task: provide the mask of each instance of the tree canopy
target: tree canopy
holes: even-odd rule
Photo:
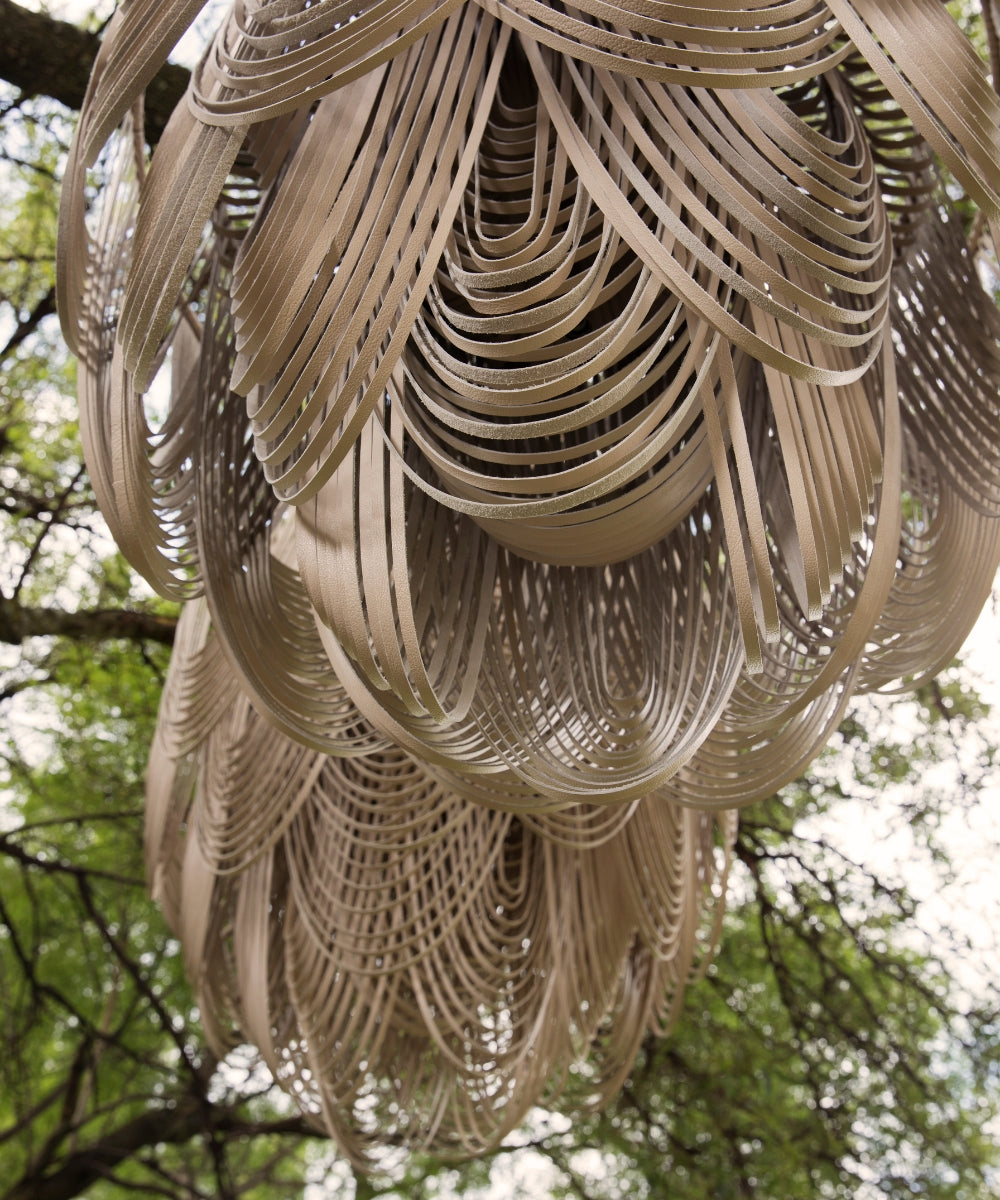
[[[182,955],[146,891],[142,873],[142,777],[177,614],[131,574],[101,523],[79,448],[72,362],[60,341],[54,313],[54,249],[57,191],[83,67],[95,51],[96,28],[68,26],[0,0],[3,224],[0,228],[0,643],[0,780],[0,1200],[112,1199],[136,1195],[278,1198],[297,1194],[416,1197],[517,1194],[602,1200],[623,1196],[800,1198],[915,1195],[937,1200],[987,1200],[1000,1180],[1000,1004],[993,963],[979,961],[961,922],[943,929],[905,869],[874,860],[857,825],[859,804],[882,804],[932,887],[946,890],[953,866],[941,826],[950,811],[975,808],[995,783],[996,753],[986,711],[959,667],[895,707],[867,702],[848,718],[834,744],[806,777],[742,817],[720,950],[702,979],[690,986],[675,1034],[649,1041],[615,1104],[573,1121],[541,1111],[494,1154],[460,1167],[424,1158],[389,1164],[383,1176],[357,1177],[290,1105],[245,1047],[219,1062],[208,1051],[184,975]],[[842,813],[853,825],[850,839],[839,834]]]

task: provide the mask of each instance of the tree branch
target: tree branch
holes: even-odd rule
[[[31,853],[17,844],[16,836],[25,831],[23,827],[0,835],[0,856],[5,856],[17,862],[23,867],[34,869],[48,875],[60,875],[77,880],[101,879],[119,885],[141,889],[146,885],[143,879],[122,874],[78,865],[60,858],[41,857]]]
[[[203,1129],[204,1111],[200,1098],[194,1095],[186,1095],[171,1109],[150,1109],[115,1129],[96,1142],[83,1148],[66,1158],[59,1169],[42,1178],[32,1173],[23,1177],[3,1195],[3,1200],[66,1200],[78,1196],[124,1161],[149,1145],[183,1143],[196,1136]]]
[[[24,9],[10,0],[0,0],[0,27],[4,31],[0,43],[0,77],[21,90],[25,96],[46,96],[77,111],[82,105],[91,69],[100,45],[99,36],[70,23]],[[158,141],[167,120],[186,88],[190,73],[178,64],[167,63],[156,75],[147,89],[145,102],[146,136],[152,144]]]
[[[28,578],[41,549],[44,540],[54,527],[60,523],[60,518],[78,484],[85,474],[86,466],[81,462],[75,474],[61,491],[58,496],[49,521],[41,525],[22,567],[18,579],[13,588],[13,597],[16,601],[21,589]]]
[[[4,358],[11,353],[36,330],[44,318],[55,313],[55,288],[51,286],[35,305],[31,312],[25,318],[20,319],[16,327],[0,352],[0,358]],[[0,24],[3,20],[3,11],[0,7]],[[0,0],[0,6],[7,4],[7,0]],[[0,60],[4,51],[0,48]]]
[[[148,640],[172,646],[176,627],[176,617],[168,615],[121,609],[98,609],[70,612],[55,608],[35,608],[22,606],[0,595],[0,642],[16,645],[31,637],[53,636],[95,641],[113,639],[123,639],[142,642]]]
[[[94,1183],[109,1176],[114,1169],[147,1147],[161,1144],[181,1144],[201,1135],[224,1135],[239,1139],[278,1135],[299,1138],[322,1138],[327,1136],[299,1117],[255,1121],[246,1119],[230,1108],[206,1104],[203,1098],[192,1092],[186,1094],[171,1108],[151,1108],[67,1157],[59,1169],[40,1179],[34,1172],[23,1176],[0,1200],[67,1200],[80,1195]]]

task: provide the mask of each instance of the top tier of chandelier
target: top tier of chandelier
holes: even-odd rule
[[[913,684],[949,662],[984,604],[1000,557],[1000,321],[962,227],[976,208],[991,222],[1000,209],[1000,106],[982,64],[939,0],[716,0],[703,6],[535,0],[235,1],[148,163],[142,137],[142,93],[202,3],[134,0],[120,7],[102,45],[67,173],[61,232],[60,313],[81,364],[81,424],[94,488],[123,551],[161,594],[193,602],[163,707],[150,785],[150,863],[209,1004],[256,1037],[279,1074],[298,1073],[299,1034],[331,1071],[372,1072],[386,1035],[370,1029],[363,1056],[330,988],[349,971],[363,1001],[413,1027],[480,1090],[462,1112],[427,1098],[423,1142],[470,1151],[500,1137],[581,1047],[603,1039],[615,1082],[696,957],[697,910],[712,888],[711,820],[676,809],[723,810],[773,794],[820,751],[854,690]],[[573,999],[554,1009],[545,967],[531,962],[537,1005],[515,1004],[505,963],[541,936],[489,934],[475,951],[464,888],[435,888],[435,913],[389,965],[386,907],[430,867],[412,850],[434,843],[470,883],[510,873],[511,893],[600,877],[593,855],[618,846],[601,927],[550,903],[579,941]],[[440,953],[445,925],[469,953],[489,960],[500,974],[454,1003],[464,1022],[494,1012],[493,1047],[470,1067],[469,1037],[440,1032],[447,996],[428,1001],[411,972]],[[310,952],[283,973],[245,967],[265,929]],[[354,874],[386,812],[376,863],[399,883],[378,896]],[[517,1009],[535,1022],[509,1062],[497,1048],[498,1024]],[[345,1099],[313,1064],[314,1104],[337,1129]],[[310,872],[335,843],[353,864],[319,888]],[[671,967],[635,999],[636,955]],[[299,1033],[282,1035],[274,1011],[299,1004]],[[332,927],[333,898],[369,923]],[[629,1030],[612,1046],[601,1023],[613,1010]],[[342,841],[317,832],[339,804]],[[656,899],[619,905],[626,883]],[[254,1009],[252,977],[278,1008]],[[100,167],[101,196],[89,206],[92,167]],[[241,920],[246,946],[226,942]]]

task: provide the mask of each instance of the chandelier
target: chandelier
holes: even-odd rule
[[[277,1078],[361,1165],[392,1144],[466,1156],[497,1143],[536,1103],[595,1104],[621,1086],[646,1032],[667,1030],[717,935],[738,807],[775,793],[819,753],[855,691],[914,685],[952,659],[987,597],[1000,557],[1000,319],[965,239],[962,204],[993,218],[1000,209],[1000,106],[978,57],[938,0],[611,5],[599,0],[408,0],[404,4],[234,0],[151,158],[143,145],[142,94],[202,3],[122,4],[106,33],[69,160],[61,217],[59,300],[65,335],[80,359],[81,430],[95,491],[122,552],[162,595],[185,602],[148,772],[147,854],[151,885],[180,937],[211,1045],[253,1041]]]

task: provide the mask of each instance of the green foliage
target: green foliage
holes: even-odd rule
[[[86,621],[93,611],[124,609],[171,613],[131,572],[101,522],[81,457],[75,400],[75,366],[60,338],[52,304],[57,182],[67,138],[66,117],[38,100],[7,107],[0,177],[5,201],[0,253],[0,616],[3,721],[0,728],[0,1194],[4,1200],[49,1200],[85,1194],[93,1200],[117,1200],[143,1192],[167,1196],[284,1197],[301,1193],[309,1159],[302,1149],[312,1135],[244,1055],[221,1065],[207,1052],[185,976],[179,948],[145,889],[142,852],[143,775],[169,649],[156,640],[89,638]],[[32,636],[34,628],[57,629],[63,618],[72,618],[75,636]]]
[[[75,400],[75,365],[60,338],[54,314],[54,287],[57,169],[61,154],[53,137],[44,138],[38,121],[21,120],[17,137],[11,139],[23,153],[32,155],[33,167],[9,161],[0,164],[7,217],[0,229],[0,340],[6,340],[0,382],[0,532],[5,548],[0,588],[28,603],[36,602],[72,582],[74,561],[94,529],[95,504],[81,464]]]
[[[113,650],[99,666],[78,661],[51,695],[53,727],[25,736],[21,754],[9,747],[7,797],[0,875],[4,936],[0,945],[5,1053],[0,1059],[0,1126],[17,1125],[42,1106],[21,1137],[0,1145],[0,1177],[13,1181],[59,1152],[64,1141],[96,1136],[106,1127],[128,1120],[174,1081],[183,1048],[166,1035],[162,1005],[181,1012],[190,1007],[181,979],[176,948],[144,894],[141,864],[141,739],[149,733],[148,700],[132,718],[111,715],[121,700],[129,703],[148,668]]]
[[[4,1200],[84,1194],[97,1200],[118,1200],[154,1186],[164,1194],[282,1197],[302,1191],[304,1126],[269,1095],[270,1084],[238,1059],[221,1069],[204,1046],[176,942],[146,892],[142,864],[142,781],[159,686],[169,653],[165,648],[109,641],[96,652],[79,644],[60,647],[58,679],[33,697],[16,742],[9,740],[5,748],[3,829],[0,839],[0,1186]]]
[[[25,105],[5,144],[4,183],[5,221],[0,230],[0,295],[22,317],[30,313],[55,281],[56,216],[58,195],[58,179],[64,148],[61,137],[55,137],[51,118],[40,119],[34,105]]]

